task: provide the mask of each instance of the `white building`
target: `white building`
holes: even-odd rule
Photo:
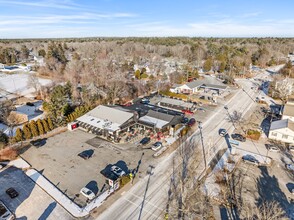
[[[284,120],[280,120],[272,122],[271,125],[268,137],[273,140],[280,141],[286,143],[294,144],[294,123],[292,120],[288,119],[282,119]]]

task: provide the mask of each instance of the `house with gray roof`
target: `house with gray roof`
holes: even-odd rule
[[[176,85],[178,84],[173,85],[170,91],[176,93],[193,94],[198,92],[202,89],[207,91],[209,90],[213,90],[218,92],[219,93],[227,89],[227,86],[213,77],[206,77],[203,79],[199,80],[195,80],[191,82],[181,85]]]
[[[294,144],[294,123],[292,120],[288,119],[282,119],[284,120],[280,120],[272,122],[271,125],[268,138],[273,140],[280,141],[286,143]]]

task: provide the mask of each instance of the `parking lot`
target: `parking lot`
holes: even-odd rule
[[[93,134],[88,133],[78,129],[74,131],[67,131],[50,138],[43,142],[41,146],[36,147],[32,146],[23,153],[21,156],[46,177],[70,198],[83,207],[86,203],[86,198],[78,193],[84,186],[88,185],[97,196],[102,190],[107,190],[105,183],[106,179],[100,172],[108,166],[112,164],[115,164],[122,168],[126,173],[130,170],[137,169],[139,174],[144,172],[150,164],[155,165],[155,159],[151,156],[155,153],[150,149],[146,149],[138,148],[136,144],[125,144],[117,145],[98,138]],[[93,150],[94,152],[93,156],[86,160],[78,156],[78,154],[86,150]]]
[[[65,220],[74,218],[64,209],[58,204],[45,192],[28,177],[27,177],[23,171],[17,168],[13,167],[3,168],[0,172],[0,198],[9,209],[15,214],[17,219],[53,219],[51,220],[59,219],[63,219]],[[15,198],[11,198],[7,195],[5,190],[12,187],[17,191],[19,195]]]

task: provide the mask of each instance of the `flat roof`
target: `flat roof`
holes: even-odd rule
[[[128,120],[133,117],[134,114],[114,108],[102,105],[100,105],[95,108],[87,113],[86,114],[86,115],[103,120],[107,120],[112,122],[113,123],[120,124],[120,125],[124,123]]]
[[[181,100],[168,98],[164,97],[160,100],[160,102],[173,105],[185,107],[183,108],[192,108],[194,104],[193,103],[189,103]]]

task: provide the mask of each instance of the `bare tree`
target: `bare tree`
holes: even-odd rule
[[[40,83],[38,78],[35,73],[33,73],[29,75],[27,85],[29,88],[32,87],[34,88],[35,92],[38,92],[40,87]]]

